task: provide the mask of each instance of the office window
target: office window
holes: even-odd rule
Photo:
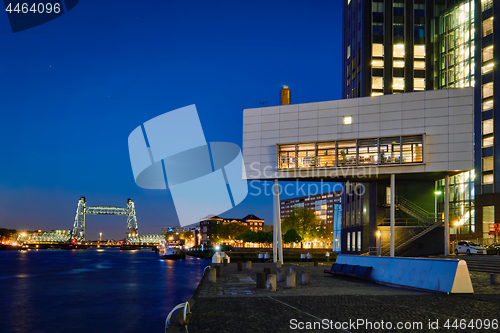
[[[405,54],[405,45],[403,44],[397,44],[393,45],[393,57],[398,58],[404,58]]]
[[[483,33],[483,37],[493,33],[493,17],[490,17],[482,22]]]
[[[375,13],[383,13],[383,2],[375,2],[375,0],[372,4],[372,12]]]
[[[280,169],[296,168],[295,167],[295,146],[294,144],[292,145],[283,145],[279,146],[279,165]]]
[[[489,229],[490,231],[491,225],[495,223],[495,206],[483,206],[483,238],[484,238],[494,237],[489,235],[488,234]]]
[[[358,231],[357,234],[357,251],[361,251],[361,231]]]
[[[426,64],[425,61],[421,60],[415,60],[414,63],[414,69],[424,69],[426,68]]]
[[[394,22],[393,27],[394,36],[399,37],[404,37],[404,24],[400,23],[395,23]]]
[[[404,78],[395,78],[397,77],[393,78],[393,89],[396,90],[404,90]]]
[[[372,89],[383,89],[383,77],[372,77]]]
[[[381,59],[373,59],[372,63],[372,67],[375,68],[384,68],[384,61]]]
[[[347,59],[349,59],[351,54],[351,47],[352,46],[348,45],[347,50]]]
[[[372,25],[373,32],[371,33],[375,36],[383,36],[383,23],[379,22],[373,22]]]
[[[425,37],[425,28],[424,24],[416,24],[414,27],[414,37]]]
[[[485,62],[489,61],[493,59],[493,45],[483,48],[482,53],[482,61]]]
[[[372,47],[372,56],[375,57],[383,57],[384,55],[384,45],[382,44],[373,44]]]
[[[484,148],[488,147],[493,146],[494,137],[492,136],[488,136],[490,137],[484,137],[482,140],[482,148]]]
[[[425,59],[426,52],[425,49],[425,45],[414,45],[414,58],[423,59]],[[403,56],[404,54],[404,49],[403,51]]]
[[[356,251],[356,232],[352,232],[351,235],[352,233],[352,240],[351,247],[352,251]]]
[[[311,168],[316,166],[315,163],[315,143],[310,143],[312,144],[298,144],[297,147],[298,164],[298,168]]]
[[[483,101],[482,104],[482,111],[484,111],[489,110],[493,108],[493,98],[489,98],[489,99]]]
[[[493,119],[491,119],[483,121],[483,135],[492,134],[493,132]]]
[[[366,139],[362,140],[358,140],[358,164],[361,165],[373,164],[377,164],[378,158],[378,139]]]
[[[493,82],[489,82],[491,83],[483,84],[482,89],[482,98],[485,99],[493,96]]]
[[[351,251],[351,234],[349,231],[347,234],[347,251]]]
[[[338,141],[337,144],[337,150],[339,155],[338,160],[338,165],[341,166],[352,165],[356,165],[356,143],[355,139],[350,141]]]
[[[415,136],[413,137],[403,137],[402,146],[402,159],[403,163],[409,163],[422,162],[422,136]]]
[[[494,178],[493,174],[486,174],[484,175],[483,176],[483,184],[493,184],[494,180]]]
[[[416,91],[420,91],[425,90],[425,79],[423,78],[414,78],[414,90]]]
[[[395,137],[391,138],[380,138],[380,164],[390,164],[394,163],[399,164],[400,162],[400,137]]]
[[[382,96],[383,94],[383,92],[373,91],[371,94],[372,97],[377,96]]]
[[[335,166],[335,145],[334,141],[329,143],[318,143],[317,146],[318,157],[317,166],[320,167],[328,167]]]
[[[394,60],[393,63],[393,67],[396,68],[404,68],[404,64],[405,64],[404,60],[400,59],[398,60]]]
[[[351,125],[352,123],[352,116],[344,116],[343,119],[343,124],[346,125]]]
[[[425,4],[414,4],[414,16],[417,17],[425,17]]]
[[[493,7],[493,0],[481,0],[481,5],[482,11],[485,11]]]
[[[488,156],[490,157],[484,157],[483,160],[483,166],[482,170],[485,171],[492,171],[493,169],[493,156]]]
[[[393,10],[394,16],[404,16],[404,3],[399,3],[395,2],[394,4],[393,2]]]

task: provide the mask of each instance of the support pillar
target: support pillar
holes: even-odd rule
[[[278,230],[277,234],[278,242],[277,240],[278,246],[278,260],[282,265],[283,263],[283,244],[281,226],[280,204],[279,194],[279,186],[277,178],[276,181],[276,189],[277,205],[276,212],[277,230]]]
[[[275,193],[274,194],[274,189],[277,189],[278,183],[277,179],[274,179],[273,184],[272,190],[273,198],[273,262],[277,262],[277,235],[278,231],[277,222],[277,207],[279,206],[279,202],[277,201],[277,197]]]
[[[395,227],[395,174],[391,174],[390,198],[390,257],[394,257],[395,251],[394,243]]]
[[[445,198],[444,197],[445,202],[445,206],[444,227],[444,256],[448,256],[449,252],[450,231],[449,228],[449,203],[450,199],[449,188],[449,177],[447,174],[445,177],[445,194],[444,192]]]

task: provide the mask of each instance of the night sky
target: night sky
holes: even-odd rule
[[[159,233],[161,227],[179,225],[169,190],[145,190],[135,185],[128,152],[128,135],[140,124],[163,113],[195,103],[207,141],[227,141],[242,145],[242,110],[248,108],[279,105],[279,91],[284,84],[290,87],[292,104],[341,99],[342,6],[339,0],[260,1],[152,1],[106,1],[84,0],[68,13],[50,22],[28,30],[12,33],[6,13],[0,14],[0,38],[2,45],[0,55],[0,141],[0,227],[21,230],[72,229],[78,198],[85,195],[88,207],[101,205],[125,207],[128,197],[135,201],[140,234]],[[126,217],[87,215],[86,239],[97,239],[101,231],[104,239],[119,239],[125,237]],[[240,218],[252,213],[272,224],[272,196],[254,196],[250,194],[240,205],[220,216]]]

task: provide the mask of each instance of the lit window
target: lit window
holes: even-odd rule
[[[494,64],[492,63],[494,62],[491,62],[483,66],[482,67],[481,71],[483,75],[488,73],[491,72],[492,72]]]
[[[371,96],[373,97],[376,96],[381,96],[384,94],[381,92],[372,92]]]
[[[405,54],[405,45],[403,44],[397,44],[393,45],[393,57],[398,58],[404,58]]]
[[[492,8],[493,4],[493,0],[481,0],[481,5],[482,11],[485,11],[491,8]]]
[[[352,124],[352,116],[344,116],[343,119],[343,123],[344,125],[348,125]]]
[[[404,90],[404,78],[393,78],[393,89],[396,90]]]
[[[482,61],[485,62],[489,61],[493,59],[493,45],[490,46],[485,48],[483,48],[482,53]]]
[[[484,99],[493,96],[493,82],[489,82],[491,83],[483,84],[482,89],[482,98]]]
[[[493,119],[491,119],[483,121],[483,135],[485,135],[493,133]]]
[[[384,66],[384,61],[381,59],[374,59],[372,62],[372,67],[375,68],[383,68]]]
[[[425,59],[426,52],[425,51],[425,45],[414,45],[414,58]]]
[[[493,143],[494,137],[492,136],[488,137],[483,138],[482,147],[484,148],[488,147],[493,146]]]
[[[384,55],[384,45],[382,44],[373,44],[372,47],[372,53],[373,57],[383,57]]]
[[[383,77],[372,77],[372,89],[383,89]]]
[[[483,158],[483,171],[492,171],[493,169],[493,157],[491,156],[489,157],[487,157]]]
[[[486,100],[482,102],[482,111],[484,111],[489,110],[493,108],[493,98]]]
[[[425,61],[420,60],[416,60],[415,62],[414,60],[414,69],[425,69],[426,66]]]
[[[425,90],[425,79],[423,78],[414,78],[414,90],[417,91]]]
[[[485,174],[487,175],[483,175],[483,184],[493,184],[494,178],[493,174]]]
[[[347,50],[347,59],[349,59],[351,54],[350,49],[350,45],[348,45]]]
[[[483,32],[483,37],[487,36],[488,35],[493,33],[493,17],[490,17],[482,22]]]
[[[404,60],[394,60],[393,65],[394,68],[404,68],[404,64],[405,64]]]

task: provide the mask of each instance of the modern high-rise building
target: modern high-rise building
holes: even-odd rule
[[[280,216],[281,220],[285,219],[295,207],[302,207],[314,210],[316,215],[321,221],[327,233],[327,237],[328,241],[320,245],[324,247],[331,248],[333,252],[340,252],[341,210],[341,197],[340,192],[329,192],[306,196],[284,199],[280,201]]]
[[[495,115],[500,118],[500,110],[494,102],[495,92],[500,97],[500,87],[494,87],[495,77],[499,83],[498,56],[494,51],[494,43],[500,45],[500,24],[494,24],[494,17],[500,17],[500,3],[495,4],[492,0],[344,0],[343,13],[344,26],[343,33],[343,98],[351,98],[450,88],[474,87],[474,170],[450,176],[450,232],[462,239],[473,238],[487,242],[494,237],[491,233],[495,221],[500,223],[500,141],[495,139],[495,130],[500,136],[500,120],[495,125]],[[416,207],[421,206],[428,212],[436,214],[436,222],[444,213],[443,180],[436,180],[434,186],[435,192],[414,197]],[[377,221],[382,222],[386,216],[382,208],[386,203],[385,188],[379,186],[370,193],[378,205]],[[343,219],[358,214],[356,210],[363,209],[361,205],[352,205],[352,198],[342,198]],[[435,118],[445,125],[461,120],[451,117]],[[398,212],[401,219],[408,217],[404,212]],[[355,199],[363,202],[363,197]]]

